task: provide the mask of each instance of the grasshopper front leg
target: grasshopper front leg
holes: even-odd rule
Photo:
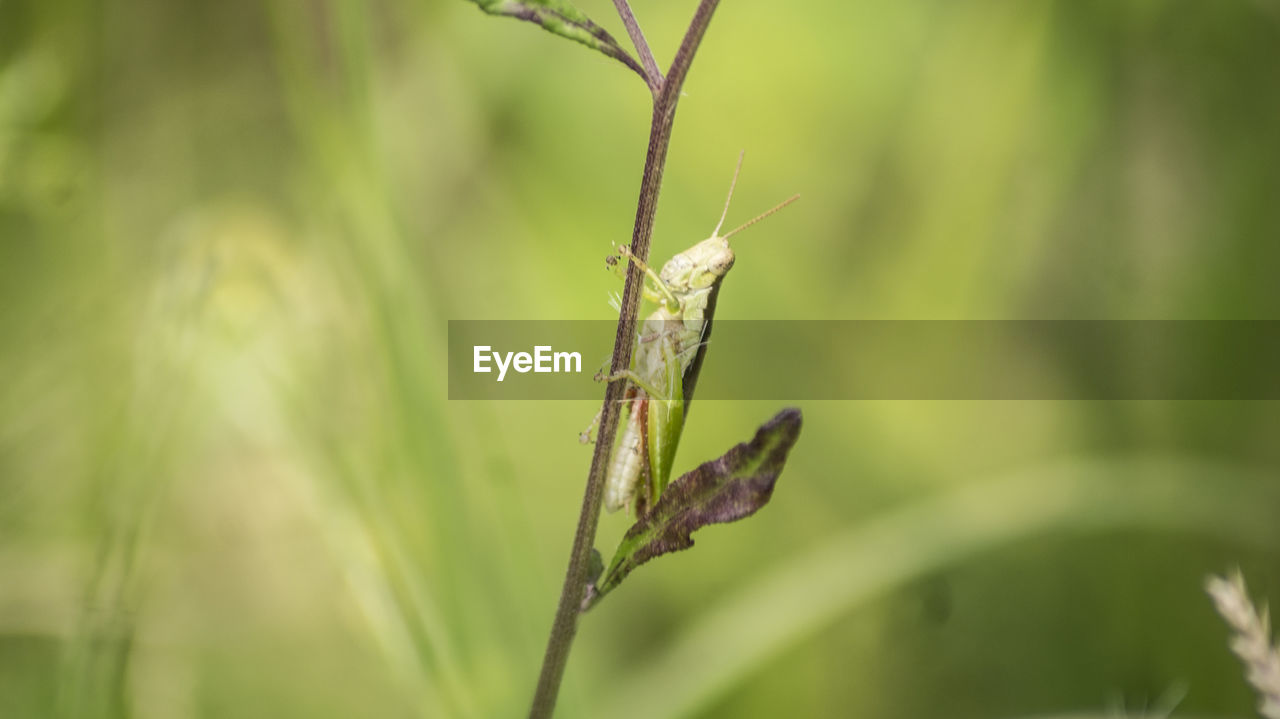
[[[644,262],[634,255],[626,245],[618,245],[617,249],[619,256],[627,258],[644,272],[647,278],[657,289],[653,290],[647,282],[642,288],[642,293],[646,299],[656,303],[664,304],[670,311],[675,312],[680,308],[680,300],[675,296],[656,272]],[[607,262],[621,279],[625,279],[625,273],[615,260],[614,262]],[[609,259],[616,259],[611,256]]]
[[[662,293],[651,286],[651,277],[646,274],[646,281],[641,287],[642,298],[647,301],[660,304],[664,303],[668,300]],[[606,264],[619,279],[625,282],[627,276],[625,270],[618,264],[619,256],[609,255],[606,259]],[[611,304],[615,309],[620,311],[621,301],[620,293],[612,297]]]

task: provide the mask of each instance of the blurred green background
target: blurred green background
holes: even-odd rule
[[[598,407],[588,402],[448,402],[443,347],[447,319],[604,319],[618,282],[601,260],[630,231],[648,126],[648,91],[621,65],[521,22],[487,17],[462,0],[229,2],[0,0],[0,717],[502,717],[526,712],[564,569],[590,454],[575,438]],[[657,219],[653,257],[668,257],[711,231],[738,151],[748,150],[731,223],[798,191],[803,201],[744,237],[717,316],[742,319],[947,318],[1275,319],[1280,305],[1280,3],[1270,0],[931,0],[783,3],[723,2],[684,89]],[[1253,699],[1202,586],[1204,574],[1242,566],[1257,596],[1280,590],[1280,410],[1274,402],[1024,402],[805,402],[806,427],[770,506],[746,523],[703,531],[695,549],[642,568],[582,623],[563,689],[558,717],[878,717],[1165,716],[1251,716]],[[685,433],[676,471],[717,455],[777,410],[776,402],[701,402]],[[634,6],[662,64],[672,55],[695,3],[638,0]],[[623,38],[610,2],[582,0],[580,7]],[[598,545],[607,555],[628,522],[604,516]]]

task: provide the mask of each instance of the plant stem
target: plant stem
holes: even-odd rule
[[[613,448],[626,381],[619,379],[609,383],[606,390],[598,433],[566,574],[529,717],[533,719],[546,719],[551,717],[577,627],[602,501],[606,469]],[[630,248],[633,256],[647,263],[655,214],[678,100],[690,66],[720,0],[701,0],[668,72],[655,96],[649,139]],[[615,375],[630,366],[644,276],[637,263],[630,262],[628,268],[611,362],[611,374]]]
[[[646,81],[655,97],[662,91],[663,78],[651,50],[635,17],[629,5],[627,0],[614,0],[614,4],[639,55],[646,77]]]

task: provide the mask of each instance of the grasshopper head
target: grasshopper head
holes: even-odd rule
[[[734,265],[735,255],[729,244],[729,238],[781,209],[797,199],[798,195],[794,196],[723,235],[719,233],[725,221],[742,162],[742,154],[740,154],[721,217],[711,236],[674,257],[663,266],[659,277],[669,288],[688,291],[714,287]]]
[[[663,266],[660,276],[664,283],[670,286],[688,290],[703,289],[715,285],[733,266],[736,257],[726,238],[713,236],[696,244],[689,249],[675,256]]]

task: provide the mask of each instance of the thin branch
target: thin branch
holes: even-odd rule
[[[626,381],[620,379],[609,383],[606,389],[597,438],[565,579],[553,624],[530,714],[530,719],[546,719],[551,717],[576,630],[586,585],[603,496],[606,469],[614,445]],[[644,262],[648,259],[654,219],[677,104],[685,77],[720,0],[701,0],[659,93],[655,97],[650,133],[631,244],[631,254]],[[628,267],[611,364],[611,373],[615,375],[629,366],[633,350],[644,276],[637,263],[631,262]]]
[[[667,112],[673,118],[679,95],[693,59],[720,0],[709,1],[703,0],[699,5],[669,70],[663,88],[663,92],[659,99],[659,105],[667,105]]]
[[[614,0],[614,4],[639,55],[651,92],[656,96],[661,90],[663,83],[663,77],[649,46],[627,0]]]

